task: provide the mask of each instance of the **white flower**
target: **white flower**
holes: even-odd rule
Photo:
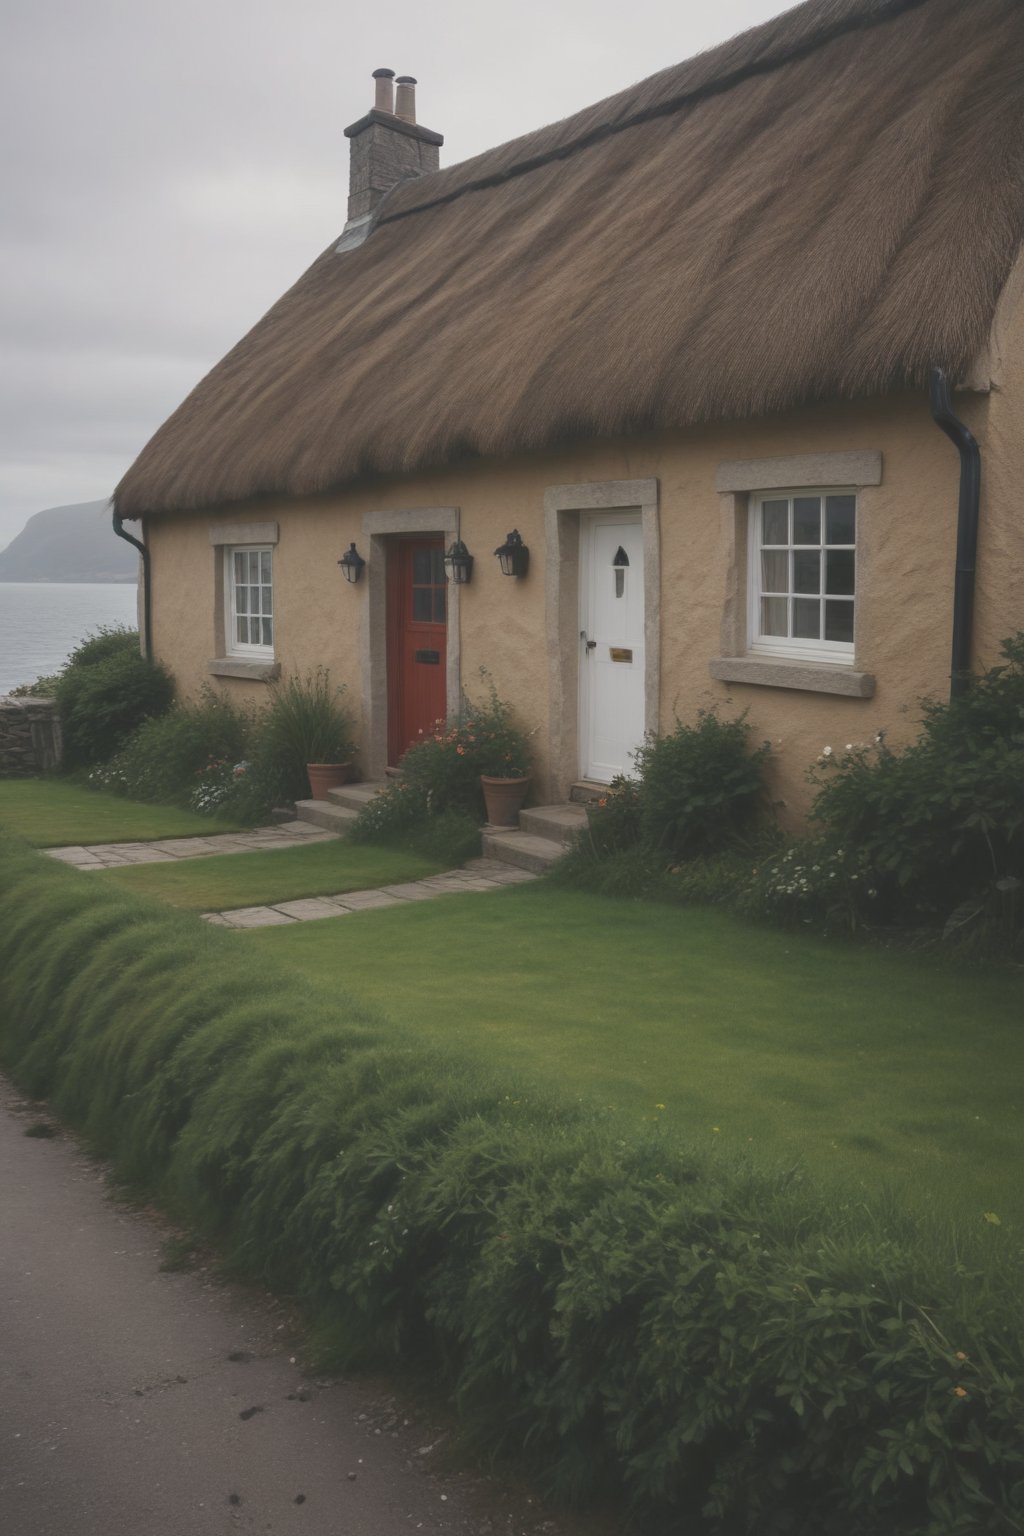
[[[833,752],[831,745],[826,745],[823,749],[821,756],[826,758],[831,756]]]
[[[853,743],[847,743],[845,749],[846,752],[851,752],[853,749]]]

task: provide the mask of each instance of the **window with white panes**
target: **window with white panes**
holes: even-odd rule
[[[225,568],[226,590],[225,607],[227,652],[236,655],[273,655],[274,644],[273,591],[273,552],[271,547],[228,547],[225,551]]]
[[[752,651],[799,659],[851,663],[854,652],[856,540],[856,494],[849,490],[766,492],[751,497],[749,644]]]

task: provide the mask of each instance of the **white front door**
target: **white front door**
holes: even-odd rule
[[[643,741],[645,722],[644,586],[642,529],[639,512],[606,512],[581,518],[580,611],[580,710],[581,776],[607,784],[617,775],[636,772],[630,756]]]

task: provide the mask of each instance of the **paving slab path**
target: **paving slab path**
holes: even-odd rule
[[[8,1536],[352,1536],[541,1536],[585,1536],[583,1525],[546,1516],[538,1502],[473,1476],[432,1470],[440,1457],[438,1433],[379,1384],[304,1376],[289,1315],[278,1305],[217,1281],[206,1271],[164,1274],[158,1266],[166,1232],[152,1216],[113,1203],[105,1193],[104,1171],[0,1078],[0,1529]],[[590,1536],[611,1530],[601,1521],[585,1522]],[[38,1124],[49,1125],[50,1138],[25,1135]]]
[[[433,899],[448,894],[462,894],[473,891],[481,892],[536,879],[536,874],[495,860],[481,858],[472,860],[461,868],[419,880],[394,884],[375,889],[347,892],[336,895],[289,900],[273,905],[256,906],[202,914],[203,920],[214,925],[238,929],[258,928],[341,916],[356,911],[400,905],[411,902]]]
[[[126,842],[54,847],[43,850],[49,857],[81,869],[102,869],[132,864],[163,863],[222,854],[292,848],[319,841],[336,840],[336,834],[297,820],[244,832],[158,840],[149,842]]]

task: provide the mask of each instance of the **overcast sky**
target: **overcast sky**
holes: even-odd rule
[[[257,0],[3,0],[0,55],[0,548],[42,507],[106,497],[149,437],[196,383],[342,229],[347,194],[348,144],[342,130],[372,105],[372,69],[385,66],[418,77],[418,119],[445,135],[441,164],[448,165],[575,110],[787,8],[783,0],[718,0],[712,5],[650,0],[524,0],[498,5],[486,0]]]

